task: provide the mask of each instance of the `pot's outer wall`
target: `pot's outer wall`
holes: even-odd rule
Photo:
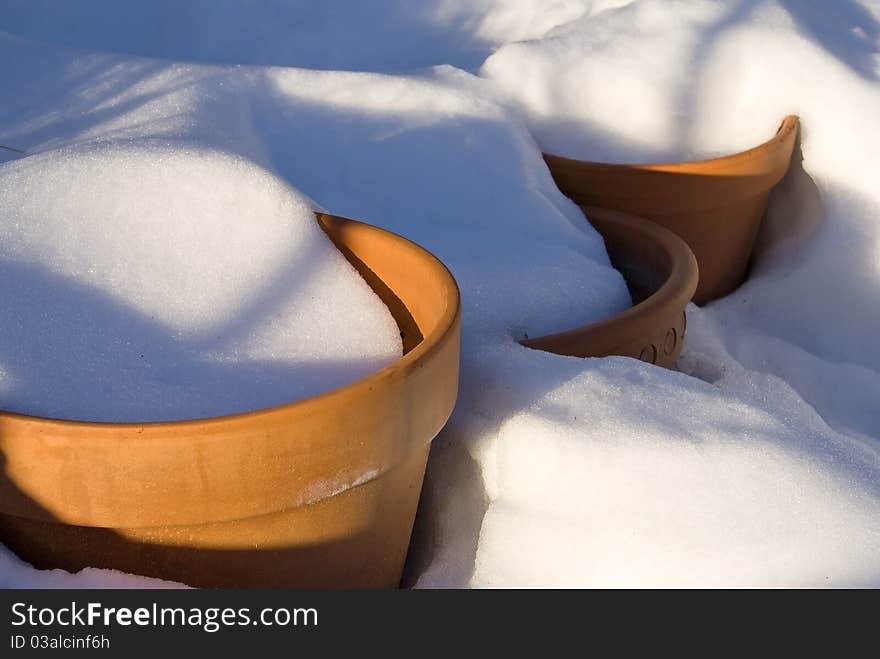
[[[168,423],[112,424],[59,421],[0,412],[0,446],[5,474],[0,480],[0,540],[37,567],[108,567],[200,586],[285,587],[392,587],[399,582],[422,482],[430,443],[449,418],[457,397],[460,343],[460,301],[456,282],[441,262],[420,247],[392,233],[351,220],[323,214],[317,217],[323,229],[385,302],[401,328],[406,354],[392,365],[351,385],[283,406],[225,417]]]
[[[730,293],[741,284],[746,275],[755,239],[765,212],[770,190],[783,178],[789,167],[799,125],[798,116],[787,116],[774,137],[756,148],[725,157],[701,161],[653,164],[610,164],[575,160],[544,153],[544,158],[560,190],[580,205],[602,207],[621,211],[647,218],[671,230],[687,242],[696,256],[700,270],[700,281],[693,300],[699,305]]]
[[[627,356],[672,369],[682,349],[686,326],[685,308],[696,290],[699,275],[696,259],[686,244],[671,232],[658,225],[635,216],[600,208],[584,207],[584,212],[603,237],[612,262],[623,274],[637,303],[631,308],[605,320],[563,332],[521,341],[525,346],[567,356],[586,357]]]

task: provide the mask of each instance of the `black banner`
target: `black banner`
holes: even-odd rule
[[[251,652],[258,648],[272,648],[355,651],[402,645],[407,638],[419,637],[425,650],[490,633],[498,637],[539,629],[550,631],[570,625],[583,626],[583,611],[580,607],[512,605],[516,595],[499,591],[483,593],[459,591],[329,591],[141,590],[35,591],[19,590],[0,593],[6,634],[0,642],[1,657],[42,650],[84,650],[126,655],[148,651],[200,651]]]
[[[617,652],[646,644],[676,649],[689,636],[714,632],[726,647],[759,634],[785,635],[788,618],[792,638],[830,628],[832,610],[842,612],[835,595],[776,592],[685,593],[618,591],[414,591],[56,590],[0,590],[5,633],[0,642],[0,658],[50,650],[99,652],[114,656],[131,656],[154,652],[205,652],[279,654],[287,656],[303,651],[374,654],[394,650],[393,654],[447,651],[471,654],[487,643],[493,650],[514,647],[521,652],[546,651],[562,654],[579,647],[582,655],[597,642],[613,643]],[[863,600],[860,612],[871,619],[876,608]]]

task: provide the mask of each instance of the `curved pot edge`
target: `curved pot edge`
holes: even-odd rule
[[[593,343],[622,346],[636,344],[651,345],[654,334],[667,331],[667,327],[684,309],[696,290],[698,278],[698,266],[693,253],[684,241],[670,231],[654,223],[630,214],[594,207],[585,207],[584,210],[601,234],[603,224],[616,223],[643,240],[649,240],[660,246],[670,259],[669,271],[660,286],[647,297],[628,309],[603,320],[580,327],[520,341],[525,347],[576,357],[602,357],[615,355],[639,358],[633,351],[595,350],[589,346]],[[656,328],[654,333],[645,332],[644,326]],[[684,338],[682,329],[678,350]]]
[[[384,239],[401,245],[427,262],[443,282],[447,304],[434,326],[420,342],[398,360],[373,374],[342,387],[311,397],[269,408],[225,416],[191,420],[144,423],[110,423],[50,419],[0,411],[0,456],[6,454],[23,456],[14,461],[20,470],[15,473],[29,483],[27,459],[31,443],[36,438],[55,446],[75,438],[78,452],[88,452],[90,446],[116,447],[122,441],[146,442],[146,446],[172,447],[182,436],[199,436],[199,442],[227,443],[231,434],[241,434],[248,442],[254,435],[246,436],[245,430],[255,422],[259,425],[291,425],[298,418],[306,419],[316,406],[325,409],[335,405],[344,410],[343,401],[375,398],[375,391],[384,388],[403,392],[404,382],[419,382],[424,389],[426,374],[441,372],[425,366],[455,358],[454,381],[440,399],[431,401],[420,414],[426,418],[418,423],[408,425],[408,433],[418,433],[418,446],[431,442],[451,415],[457,395],[458,373],[458,346],[460,331],[460,295],[456,282],[446,266],[422,247],[392,232],[360,222],[327,214],[320,214],[319,221],[383,234]],[[242,518],[256,514],[268,514],[291,505],[303,505],[320,500],[296,501],[291,493],[272,505],[264,504],[257,510],[244,509],[228,514],[210,514],[196,521],[180,512],[181,519],[156,518],[150,513],[143,519],[129,519],[131,528],[173,524],[207,523]],[[0,512],[30,518],[33,507],[21,501],[21,497],[0,497]],[[62,515],[63,522],[96,526],[122,526],[116,514],[106,512],[98,517],[110,515],[111,519],[89,522],[80,515]],[[394,464],[387,464],[367,478],[347,487],[355,487],[378,478]],[[41,514],[40,519],[56,520],[51,509],[49,515]],[[136,452],[134,445],[128,444],[125,453]],[[442,373],[444,379],[453,377],[450,370]],[[393,433],[406,432],[398,427]],[[7,473],[10,460],[6,459]]]
[[[577,159],[545,152],[541,154],[545,160],[558,162],[569,168],[590,170],[600,168],[611,170],[622,169],[638,169],[650,171],[681,173],[681,169],[690,172],[700,173],[704,170],[714,170],[763,157],[769,152],[777,148],[789,138],[792,132],[799,128],[800,116],[792,114],[785,117],[774,135],[764,142],[748,149],[712,158],[691,160],[659,162],[638,162],[612,163]]]
[[[693,300],[700,305],[728,294],[742,283],[747,274],[749,260],[771,191],[786,176],[797,141],[800,121],[796,115],[788,115],[782,122],[775,135],[760,145],[744,151],[712,159],[670,163],[616,164],[574,160],[545,154],[545,160],[559,189],[579,205],[618,209],[657,223],[671,230],[686,241],[693,251],[701,268],[700,279]]]
[[[375,381],[383,379],[394,373],[411,367],[416,362],[435,351],[444,338],[454,332],[455,318],[460,315],[460,293],[453,276],[442,262],[428,250],[393,232],[377,227],[373,227],[415,247],[446,271],[455,290],[456,304],[447,311],[436,330],[423,338],[418,345],[388,366],[348,384],[305,398],[277,405],[244,412],[201,418],[167,421],[117,422],[86,421],[29,415],[0,409],[0,421],[7,420],[87,429],[94,434],[109,431],[131,430],[141,434],[155,428],[190,429],[195,426],[210,425],[249,420],[256,417],[308,406],[320,399],[327,399],[339,396],[353,389],[369,389]],[[334,222],[341,221],[371,227],[363,222],[325,213],[315,213],[320,218],[326,218]],[[114,440],[119,438],[107,437]]]

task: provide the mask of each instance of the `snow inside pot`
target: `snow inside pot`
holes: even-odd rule
[[[693,253],[681,239],[661,226],[635,216],[600,208],[584,207],[584,211],[592,224],[603,236],[612,263],[624,275],[636,305],[603,321],[566,331],[522,341],[524,346],[563,355],[581,357],[628,356],[669,368],[673,366],[682,348],[686,325],[685,308],[697,288],[698,268]]]
[[[401,330],[405,354],[393,364],[354,383],[305,400],[249,413],[191,421],[136,424],[75,422],[0,413],[0,446],[5,474],[0,483],[0,540],[36,567],[76,570],[89,566],[107,567],[201,586],[292,587],[392,587],[400,579],[431,441],[452,412],[457,393],[460,319],[456,282],[441,262],[415,244],[384,230],[343,218],[320,215],[322,228],[390,309]]]
[[[799,121],[797,116],[787,116],[773,139],[752,149],[724,157],[700,161],[654,164],[611,164],[576,160],[548,154],[544,157],[560,190],[580,205],[597,206],[631,213],[654,221],[673,231],[687,242],[699,262],[700,280],[693,300],[701,305],[729,293],[741,284],[746,275],[750,257],[771,190],[785,175],[793,152]]]
[[[445,266],[416,245],[382,230],[332,216],[316,217],[309,199],[251,160],[214,151],[157,144],[91,144],[43,152],[0,165],[0,406],[0,541],[37,567],[106,567],[203,586],[390,586],[397,582],[405,554],[429,445],[450,414],[456,396],[458,364],[458,292]]]

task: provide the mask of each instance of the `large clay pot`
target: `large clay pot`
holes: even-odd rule
[[[366,378],[327,393],[274,408],[223,417],[167,423],[125,424],[69,422],[0,412],[0,449],[5,473],[0,480],[0,540],[36,567],[75,570],[88,566],[105,567],[207,587],[395,587],[400,580],[431,442],[450,416],[458,391],[460,320],[459,294],[455,281],[444,265],[422,248],[390,232],[340,217],[319,215],[321,226],[387,305],[401,328],[405,353],[398,361]]]
[[[694,255],[685,243],[671,232],[652,222],[616,211],[587,207],[584,211],[593,225],[603,236],[612,263],[624,275],[636,305],[625,311],[600,322],[562,332],[521,341],[525,346],[563,355],[582,357],[628,356],[669,368],[673,366],[682,348],[686,326],[685,307],[692,297],[697,286],[698,270]]]
[[[575,160],[547,154],[543,155],[560,190],[580,205],[596,206],[628,212],[654,221],[673,231],[688,243],[699,262],[700,280],[693,301],[702,304],[729,293],[741,284],[746,275],[750,257],[771,190],[783,177],[788,169],[796,139],[799,121],[797,116],[787,116],[773,139],[753,149],[724,157],[701,161],[655,164],[610,164]]]

